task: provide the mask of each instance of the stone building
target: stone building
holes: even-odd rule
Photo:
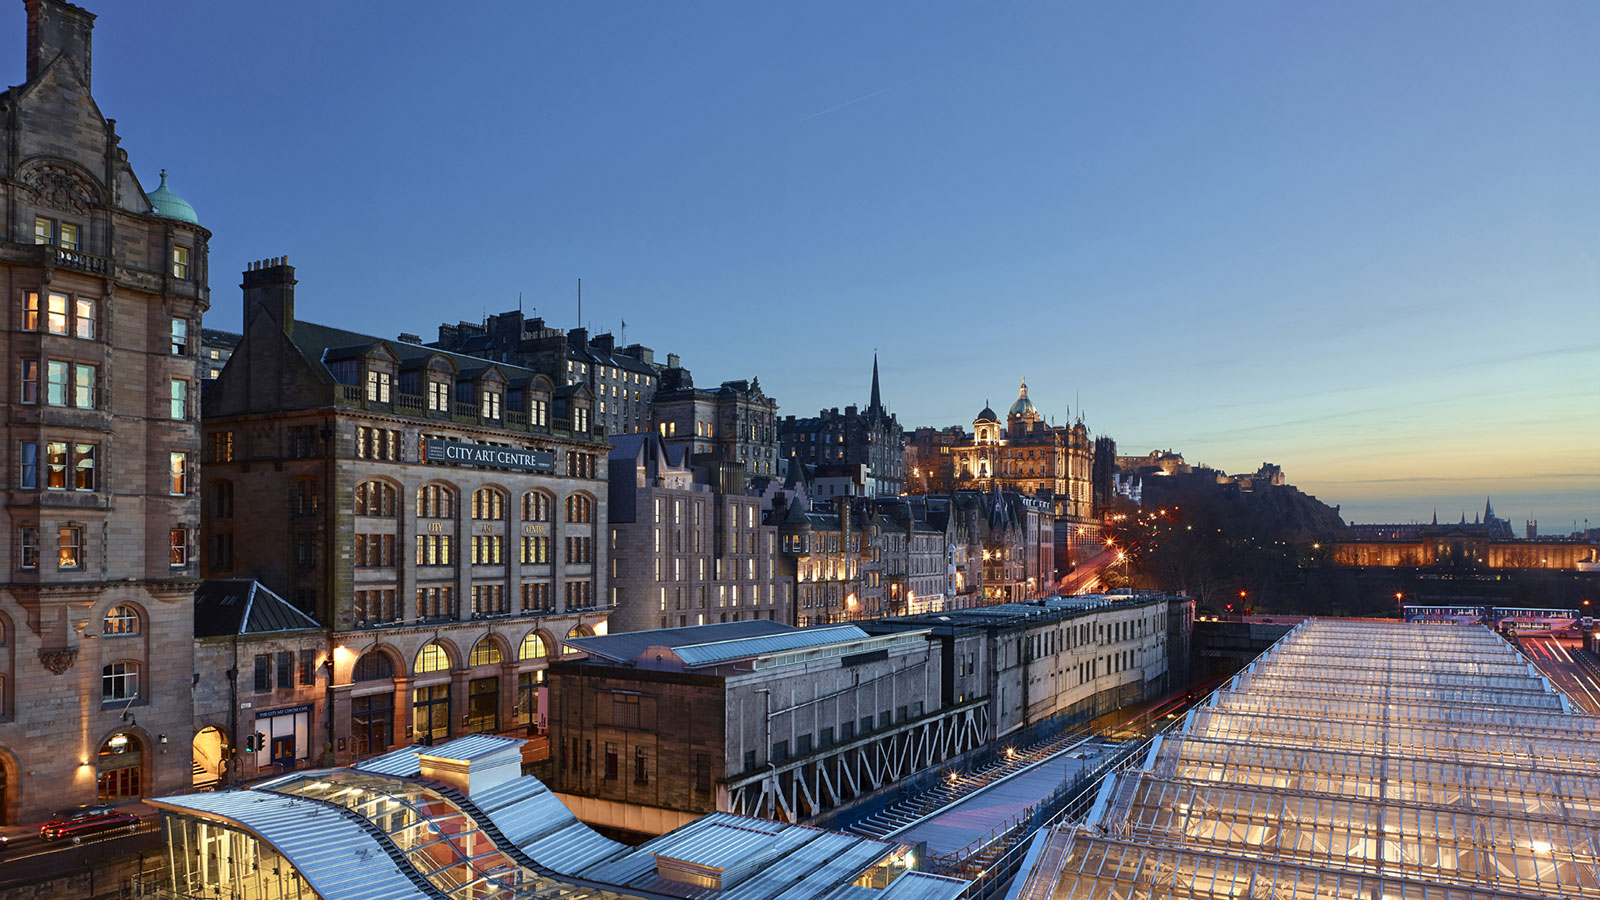
[[[747,494],[744,468],[727,462],[691,465],[687,446],[668,446],[658,433],[648,433],[616,437],[609,460],[610,575],[613,594],[612,631],[630,631],[760,619],[790,623],[794,621],[793,579],[774,571],[778,528],[765,520],[761,497]]]
[[[971,445],[971,436],[960,426],[950,426],[940,429],[923,426],[918,428],[908,437],[903,467],[906,493],[914,495],[947,494],[956,489],[954,452],[956,448]]]
[[[741,465],[750,478],[769,478],[778,474],[777,402],[762,391],[758,379],[728,381],[713,390],[695,388],[689,370],[673,365],[663,371],[660,388],[655,398],[652,424],[668,446],[689,448],[693,462],[720,460]]]
[[[543,374],[557,385],[586,384],[594,399],[593,412],[595,423],[604,427],[610,436],[647,431],[652,421],[653,400],[664,366],[656,364],[653,349],[637,344],[619,347],[612,333],[602,333],[591,338],[585,327],[565,331],[547,325],[543,318],[526,318],[519,309],[488,317],[480,324],[465,322],[439,325],[437,340],[428,346],[498,362],[508,363]],[[402,342],[422,343],[413,335],[401,335]],[[676,355],[668,355],[668,366],[676,366]]]
[[[555,764],[551,785],[585,822],[654,835],[709,812],[732,812],[793,822],[804,821],[978,745],[987,733],[977,672],[946,679],[937,645],[928,642],[926,630],[870,636],[854,625],[797,630],[775,622],[755,621],[617,634],[566,641],[587,658],[553,663],[551,733]]]
[[[465,732],[529,732],[537,730],[546,657],[562,636],[603,631],[608,612],[605,430],[592,419],[593,398],[587,384],[558,385],[537,371],[323,326],[296,318],[294,268],[281,258],[252,264],[243,276],[245,334],[205,401],[204,478],[208,578],[255,578],[327,627],[333,644],[331,757],[342,762],[409,741],[432,742]]]
[[[9,313],[3,318],[5,440],[0,445],[0,471],[5,472],[5,539],[0,548],[0,825],[33,820],[69,804],[119,801],[183,789],[191,783],[192,598],[198,578],[199,333],[207,301],[208,230],[165,182],[147,194],[113,125],[93,99],[91,38],[95,15],[61,0],[26,0],[25,82],[0,94],[0,189],[6,211],[0,266]]]
[[[203,328],[201,339],[202,389],[208,389],[210,383],[218,377],[242,338],[240,334],[217,329]]]
[[[867,474],[866,496],[894,497],[905,489],[905,464],[906,436],[896,417],[885,409],[881,401],[878,362],[874,354],[870,399],[865,411],[849,405],[842,413],[836,408],[821,411],[818,416],[804,418],[786,417],[779,426],[781,453],[792,464],[799,463],[819,468],[839,466],[864,466]]]

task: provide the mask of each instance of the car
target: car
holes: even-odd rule
[[[67,839],[76,845],[86,836],[117,829],[136,830],[143,821],[138,815],[104,805],[87,805],[58,811],[41,826],[40,837],[46,841]]]

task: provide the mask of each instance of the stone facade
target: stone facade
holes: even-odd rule
[[[608,463],[611,582],[615,600],[611,620],[612,631],[630,631],[760,619],[794,623],[793,580],[775,571],[777,528],[766,522],[760,497],[746,494],[744,468],[728,463],[690,465],[685,447],[669,447],[657,433],[617,437]]]
[[[62,806],[167,793],[185,788],[191,780],[192,596],[197,577],[199,408],[197,357],[201,318],[208,305],[207,248],[210,232],[194,222],[193,210],[163,187],[147,196],[111,121],[103,117],[91,93],[91,37],[94,15],[58,0],[27,0],[26,82],[0,96],[0,165],[6,213],[0,267],[8,313],[3,317],[5,442],[0,443],[0,468],[5,478],[5,539],[0,549],[0,823],[35,820]],[[153,198],[171,198],[187,212],[157,207]]]
[[[778,473],[777,401],[764,393],[757,379],[724,382],[714,390],[695,388],[690,371],[679,367],[670,367],[663,372],[661,388],[655,398],[654,427],[669,447],[687,447],[695,462],[714,460],[735,463],[743,467],[750,478],[770,478]]]
[[[333,644],[331,702],[331,758],[339,763],[410,741],[432,742],[467,732],[536,732],[543,666],[561,636],[603,632],[608,614],[606,440],[590,415],[593,400],[586,385],[555,386],[543,375],[513,366],[320,326],[294,317],[295,271],[282,259],[253,264],[244,277],[246,332],[206,399],[204,488],[209,576],[256,578],[326,626]]]
[[[905,465],[906,436],[896,417],[885,409],[881,401],[878,362],[874,356],[870,399],[865,411],[849,405],[842,413],[836,408],[822,411],[818,416],[804,418],[786,417],[779,426],[781,453],[792,465],[801,464],[818,468],[864,466],[866,470],[866,496],[897,497],[906,488]]]

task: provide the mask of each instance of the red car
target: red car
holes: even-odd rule
[[[85,836],[117,829],[136,830],[142,821],[138,815],[102,805],[92,805],[57,811],[41,828],[40,838],[47,841],[69,839],[74,843],[80,843]]]

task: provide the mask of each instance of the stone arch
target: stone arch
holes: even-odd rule
[[[356,514],[389,518],[397,518],[403,514],[403,498],[406,492],[403,484],[392,478],[381,475],[371,475],[361,479],[352,489],[350,499],[352,512],[359,509],[363,486],[370,484],[378,484],[392,492],[392,512],[386,514],[381,512],[374,513],[370,511]]]
[[[22,781],[22,774],[15,753],[6,747],[0,744],[0,825],[9,825],[17,823],[20,803],[20,788]]]
[[[207,722],[199,723],[191,742],[194,770],[193,787],[213,786],[228,783],[227,762],[233,742],[227,726],[220,723]]]
[[[90,747],[88,763],[94,768],[97,784],[97,799],[107,803],[148,796],[153,788],[150,778],[155,743],[148,731],[135,723],[119,723],[116,727],[105,730]],[[102,763],[102,751],[106,751],[112,741],[119,733],[138,740],[137,759],[117,760],[119,764],[114,767]],[[109,776],[113,772],[121,773],[137,767],[137,775],[132,777],[125,775]]]
[[[498,649],[502,663],[515,660],[515,649],[510,646],[509,642],[504,636],[494,632],[488,632],[477,639],[469,649],[467,660],[464,665],[471,666],[471,654],[486,640]]]
[[[469,507],[467,511],[474,520],[490,522],[497,521],[505,521],[511,512],[511,505],[516,494],[506,486],[495,482],[487,482],[476,486],[472,490]],[[500,506],[499,515],[478,518],[478,497],[486,492],[498,495],[498,501]]]
[[[409,662],[406,668],[414,678],[426,675],[434,675],[463,667],[463,653],[452,640],[441,636],[431,638],[418,647],[417,652]],[[447,660],[447,666],[443,669],[435,670],[431,672],[419,672],[417,667],[426,648],[431,645],[437,645],[444,653]]]
[[[108,205],[106,192],[96,177],[83,167],[68,159],[50,156],[39,156],[26,161],[17,169],[16,180],[26,186],[37,203],[49,208],[86,216],[92,207]]]
[[[355,681],[356,671],[362,660],[375,653],[388,661],[390,669],[389,679],[399,676],[403,677],[410,669],[410,663],[398,649],[386,643],[378,643],[358,652],[352,661],[349,676],[349,683],[369,683],[381,680],[381,678],[370,678],[360,682]]]
[[[95,605],[96,614],[89,628],[90,634],[97,636],[109,634],[115,635],[128,634],[142,636],[148,636],[150,627],[150,617],[148,609],[141,603],[125,596],[120,592],[113,591],[101,602]],[[137,617],[137,632],[105,632],[107,618],[113,610],[120,607],[130,609]]]
[[[549,658],[556,653],[558,645],[554,637],[547,629],[539,628],[533,628],[525,635],[519,643],[516,656],[519,662],[534,661]],[[536,656],[523,656],[524,649],[530,649],[530,639],[537,639],[543,646],[543,654]]]

